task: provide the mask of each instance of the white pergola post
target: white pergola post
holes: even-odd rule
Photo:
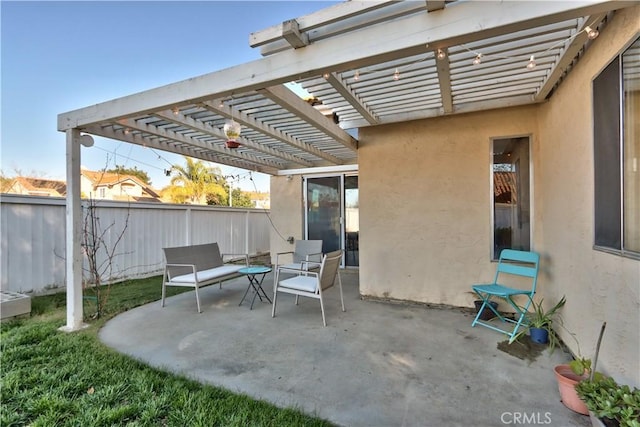
[[[80,174],[80,131],[76,129],[68,129],[66,133],[66,161],[67,169],[66,180],[67,184],[66,207],[66,285],[67,321],[66,326],[59,328],[67,332],[77,331],[87,326],[83,324],[82,265],[83,260],[81,249],[82,216],[81,205]]]

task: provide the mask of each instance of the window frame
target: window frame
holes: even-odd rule
[[[593,130],[593,143],[592,147],[594,159],[593,170],[594,174],[593,225],[593,250],[628,258],[640,260],[640,251],[631,250],[625,247],[625,179],[624,175],[625,155],[625,109],[624,101],[625,96],[623,55],[636,43],[640,43],[640,35],[636,35],[608,62],[596,73],[591,82],[591,95],[592,109],[591,113]],[[619,192],[619,204],[616,208],[619,222],[619,248],[596,243],[603,238],[597,235],[598,231],[598,220],[597,216],[598,202],[603,203],[602,198],[598,198],[597,188],[599,184],[597,180],[598,173],[596,169],[598,162],[598,144],[603,142],[598,140],[596,133],[596,107],[603,99],[596,99],[596,81],[613,63],[617,63],[617,111],[618,117],[617,130],[618,156],[617,160],[618,174],[616,188]]]

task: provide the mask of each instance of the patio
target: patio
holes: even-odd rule
[[[247,301],[238,306],[247,285],[246,277],[226,282],[221,289],[212,285],[200,291],[203,313],[197,314],[193,292],[187,292],[168,299],[164,309],[156,302],[126,312],[109,321],[100,332],[100,338],[107,345],[153,366],[172,371],[285,407],[292,406],[343,426],[438,426],[467,425],[482,426],[542,424],[564,426],[588,426],[589,419],[565,408],[560,401],[552,367],[569,359],[569,355],[558,349],[551,357],[545,352],[530,360],[522,360],[497,348],[503,337],[485,328],[471,328],[472,315],[462,309],[361,300],[358,294],[359,274],[354,270],[341,271],[347,312],[340,312],[338,289],[331,289],[326,296],[327,327],[323,328],[318,300],[301,299],[297,308],[291,295],[278,295],[277,318],[271,318],[271,305],[257,300],[251,311]],[[267,275],[264,288],[271,293],[272,275]]]

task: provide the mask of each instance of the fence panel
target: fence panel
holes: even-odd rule
[[[204,243],[217,241],[223,253],[245,253],[254,254],[269,251],[269,229],[268,212],[261,209],[224,208],[207,206],[117,202],[100,200],[95,202],[94,215],[95,221],[91,221],[89,201],[83,200],[83,235],[89,233],[93,222],[97,238],[92,240],[102,246],[97,252],[97,262],[103,281],[145,277],[161,274],[163,263],[162,247]],[[0,264],[1,289],[21,293],[41,293],[53,289],[65,287],[65,229],[65,200],[60,198],[3,195],[0,204],[1,249]],[[86,255],[84,265],[85,273],[89,270]]]

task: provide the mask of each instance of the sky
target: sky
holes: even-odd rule
[[[0,5],[1,74],[0,145],[1,169],[4,176],[19,175],[64,180],[66,175],[65,154],[65,134],[57,131],[58,114],[216,71],[260,58],[259,48],[249,47],[249,34],[325,8],[339,2],[315,1],[80,1],[2,1]],[[183,156],[94,136],[95,146],[81,149],[81,165],[92,170],[122,166],[141,169],[148,173],[153,187],[159,189],[170,183],[164,171],[174,164],[185,164]],[[269,175],[210,163],[214,167],[220,167],[234,187],[249,191],[269,191]]]

